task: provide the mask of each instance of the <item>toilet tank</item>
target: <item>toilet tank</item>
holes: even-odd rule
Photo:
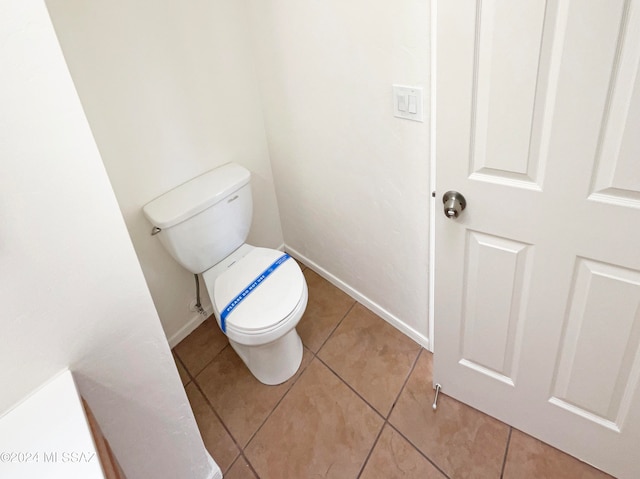
[[[157,235],[163,245],[177,262],[194,274],[203,272],[219,262],[244,243],[249,232],[252,216],[252,198],[250,184],[250,172],[240,165],[229,163],[201,175],[173,189],[150,202],[143,207],[144,214],[153,226],[160,229]]]

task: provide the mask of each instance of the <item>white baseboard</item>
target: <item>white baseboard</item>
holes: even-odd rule
[[[173,348],[185,338],[192,332],[210,316],[213,312],[213,308],[211,305],[204,309],[206,314],[200,314],[196,313],[187,323],[168,339],[168,341],[170,348]]]
[[[285,245],[286,252],[306,265],[325,279],[383,319],[404,334],[425,348],[430,350],[430,343],[429,338],[424,335],[405,323],[385,309],[317,264],[295,250]]]

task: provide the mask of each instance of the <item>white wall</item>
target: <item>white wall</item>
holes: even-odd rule
[[[361,0],[349,1],[247,0],[266,121],[270,155],[273,168],[284,236],[287,247],[317,267],[329,278],[426,346],[428,330],[429,124],[393,118],[391,84],[396,83],[422,86],[429,92],[429,2],[422,0]],[[427,98],[425,112],[430,111]]]
[[[208,478],[212,470],[142,274],[98,152],[68,72],[43,1],[39,0],[6,0],[0,3],[0,150],[2,170],[0,177],[0,303],[2,310],[0,322],[0,412],[7,409],[67,365],[75,374],[80,390],[92,408],[129,479]]]
[[[197,0],[189,2],[170,0],[114,0],[106,2],[87,2],[83,0],[46,0],[70,70],[104,162],[167,336],[173,345],[198,324],[189,321],[199,318],[186,307],[196,297],[193,276],[176,263],[150,234],[151,226],[142,215],[141,207],[157,196],[203,172],[230,161],[242,164],[251,170],[255,206],[254,221],[249,239],[253,244],[278,248],[283,241],[255,75],[251,58],[244,3],[233,0]],[[210,304],[203,286],[203,303]]]

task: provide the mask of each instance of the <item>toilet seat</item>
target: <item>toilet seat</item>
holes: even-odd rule
[[[306,283],[299,267],[292,257],[285,261],[255,288],[226,318],[227,335],[237,333],[243,336],[263,335],[281,327],[294,316],[298,316],[299,305],[303,299],[306,307]],[[234,263],[215,279],[212,300],[218,321],[222,310],[266,269],[283,254],[281,251],[256,247]]]

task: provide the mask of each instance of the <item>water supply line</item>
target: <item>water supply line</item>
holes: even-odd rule
[[[206,316],[206,312],[202,306],[201,303],[200,298],[200,294],[199,279],[198,274],[194,274],[196,285],[196,300],[195,309],[198,313]]]

